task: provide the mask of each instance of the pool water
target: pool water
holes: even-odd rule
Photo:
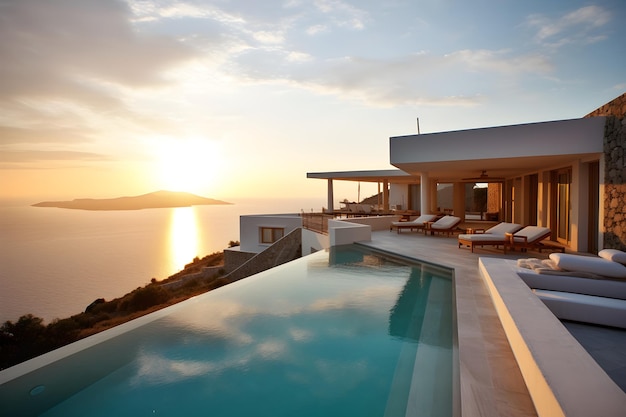
[[[83,356],[77,365],[65,364],[67,375],[59,375],[59,382],[92,366],[109,368],[91,384],[43,412],[42,416],[295,416],[401,416],[410,415],[449,416],[453,414],[454,334],[452,277],[449,270],[385,255],[356,245],[319,252],[186,301],[159,318],[107,341],[86,360]]]

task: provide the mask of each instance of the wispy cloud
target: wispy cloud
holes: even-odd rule
[[[32,128],[18,127],[0,126],[0,138],[2,138],[2,146],[17,144],[44,144],[59,143],[76,144],[90,142],[89,129],[79,129],[67,127],[54,127],[49,125],[44,128]]]
[[[559,47],[569,44],[590,44],[606,39],[606,35],[595,31],[604,26],[610,21],[611,17],[610,13],[603,8],[599,6],[592,5],[581,8],[565,14],[559,17],[553,18],[539,14],[532,15],[527,18],[526,24],[536,31],[535,40],[542,45],[553,47]]]
[[[307,56],[307,60],[300,60],[298,66],[290,66],[287,62],[292,55],[284,51],[262,51],[263,57],[250,55],[262,53],[249,51],[237,60],[239,73],[250,82],[280,82],[321,94],[331,94],[347,100],[356,100],[374,107],[404,105],[459,105],[464,106],[478,104],[481,100],[472,88],[459,87],[456,94],[440,96],[441,84],[456,85],[454,79],[473,75],[491,79],[500,77],[510,79],[527,75],[545,76],[551,72],[553,67],[548,57],[538,54],[516,56],[511,51],[463,50],[444,55],[423,52],[395,58],[370,58],[351,56],[334,59],[322,60]]]
[[[339,26],[359,30],[364,29],[369,18],[367,12],[340,0],[317,0],[313,3],[318,10],[330,16],[332,21]]]
[[[229,24],[242,24],[246,22],[242,17],[235,13],[229,13],[212,5],[180,1],[167,1],[139,0],[129,0],[128,3],[135,16],[132,20],[141,21],[153,21],[171,18],[206,18]]]
[[[13,150],[1,151],[0,149],[0,163],[26,163],[48,161],[103,161],[110,160],[110,157],[100,154],[88,152],[68,151],[50,151],[28,150]]]
[[[200,57],[200,52],[171,36],[149,34],[136,30],[131,23],[132,13],[127,4],[120,1],[85,0],[80,2],[61,0],[53,2],[33,0],[5,1],[0,6],[0,109],[0,140],[5,144],[17,142],[44,143],[74,143],[88,140],[86,136],[94,125],[112,126],[122,118],[128,120],[146,118],[135,113],[128,99],[128,92],[161,88],[172,85],[171,70]]]

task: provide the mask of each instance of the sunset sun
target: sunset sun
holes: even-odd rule
[[[221,158],[218,144],[214,141],[203,138],[161,138],[156,141],[157,145],[154,149],[155,153],[155,174],[157,182],[161,188],[173,191],[181,191],[197,193],[202,193],[212,188],[216,182]]]

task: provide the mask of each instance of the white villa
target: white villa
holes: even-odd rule
[[[333,181],[374,182],[379,184],[381,199],[375,206],[357,206],[363,216],[375,214],[403,215],[431,213],[451,213],[463,219],[461,227],[476,219],[467,212],[467,194],[475,184],[488,184],[488,200],[485,212],[479,213],[481,220],[507,221],[521,224],[550,227],[552,240],[574,252],[596,253],[603,248],[626,250],[626,93],[582,118],[556,121],[394,137],[389,138],[390,164],[396,168],[382,171],[319,172],[306,174],[308,178],[323,179],[329,182],[326,215],[341,214],[334,201]],[[301,227],[303,218],[298,214],[242,216],[240,234],[241,245],[238,249],[245,259],[262,252],[278,239]],[[323,235],[309,233],[305,224],[302,248],[304,254],[346,241],[345,223],[331,221]],[[446,186],[452,190],[451,207],[442,207],[437,191]],[[386,228],[391,220],[370,220],[366,222],[374,230]],[[365,232],[357,228],[354,232],[362,239]],[[354,212],[352,223],[361,222]]]

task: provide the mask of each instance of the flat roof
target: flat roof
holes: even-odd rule
[[[392,179],[396,182],[412,182],[419,181],[419,177],[413,176],[399,169],[389,169],[385,170],[370,170],[348,171],[322,172],[315,172],[307,173],[307,178],[331,179],[336,180],[358,181],[367,182],[380,182],[386,179]]]

